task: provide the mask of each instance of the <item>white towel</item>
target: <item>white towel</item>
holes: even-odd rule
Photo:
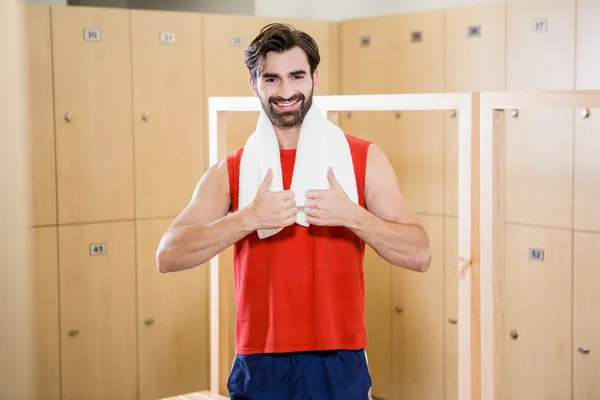
[[[290,190],[294,192],[298,210],[296,224],[308,227],[304,211],[305,191],[312,189],[329,189],[330,185],[327,176],[328,167],[332,167],[334,175],[352,202],[358,203],[358,194],[353,163],[348,142],[344,133],[340,128],[328,120],[314,103],[306,114],[301,128],[296,153],[296,157]],[[246,142],[240,162],[239,183],[239,209],[245,208],[253,201],[269,167],[272,169],[273,175],[269,190],[275,192],[283,190],[283,184],[279,144],[271,121],[264,111],[260,112],[256,128]],[[280,232],[281,228],[266,230],[258,230],[258,236],[262,239]]]

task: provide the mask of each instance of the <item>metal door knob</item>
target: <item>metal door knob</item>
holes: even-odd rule
[[[457,324],[457,320],[458,319],[450,318],[448,319],[449,323],[453,324]]]
[[[152,325],[154,323],[154,319],[152,318],[149,318],[145,319],[144,323],[147,325]]]
[[[395,308],[395,312],[397,313],[401,313],[403,312],[403,308],[399,306],[396,306]]]
[[[69,330],[68,333],[71,336],[75,336],[80,332],[76,329],[73,328]]]
[[[589,117],[590,113],[589,109],[583,109],[581,113],[582,118],[586,118]]]
[[[583,346],[581,347],[579,347],[578,351],[583,354],[589,354],[590,350],[587,347]]]
[[[145,111],[144,111],[142,115],[142,119],[145,121],[148,121],[149,119],[149,112]]]
[[[511,112],[512,117],[515,118],[519,115],[519,111],[517,109],[513,109]]]
[[[516,340],[518,338],[518,334],[516,330],[511,330],[510,334],[511,338]]]
[[[66,112],[64,116],[64,118],[67,122],[71,122],[72,120],[72,113],[70,112]]]

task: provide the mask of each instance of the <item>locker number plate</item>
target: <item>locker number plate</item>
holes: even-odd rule
[[[530,248],[529,251],[529,256],[530,260],[537,261],[543,261],[544,257],[544,250],[539,248]]]
[[[473,26],[469,26],[468,29],[468,37],[480,37],[481,35],[481,26],[479,25],[475,25]]]
[[[107,247],[105,243],[91,243],[89,247],[89,249],[90,255],[94,256],[105,255],[107,251]]]
[[[160,43],[163,44],[171,44],[175,43],[176,39],[175,38],[175,33],[173,32],[161,32],[160,35]]]
[[[533,32],[543,32],[547,31],[547,19],[534,19],[532,22],[532,28]]]
[[[229,42],[230,46],[242,46],[244,42],[244,40],[243,36],[230,36],[229,38]]]
[[[101,32],[99,29],[85,28],[83,34],[84,32],[84,40],[89,41],[100,41],[101,37]]]

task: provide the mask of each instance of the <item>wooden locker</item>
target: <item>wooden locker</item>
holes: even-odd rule
[[[600,209],[597,202],[600,197],[600,157],[600,137],[598,133],[600,129],[600,109],[593,109],[581,114],[579,109],[575,116],[575,154],[574,167],[575,171],[574,178],[574,229],[600,232]]]
[[[289,19],[270,19],[268,23],[286,23],[293,26],[297,29],[305,32],[311,36],[316,42],[318,46],[321,59],[318,69],[318,84],[314,92],[315,95],[327,95],[336,94],[338,90],[338,69],[339,65],[338,54],[338,46],[337,23],[323,20]]]
[[[504,302],[504,327],[497,340],[504,342],[505,351],[499,361],[503,364],[504,379],[502,386],[507,399],[570,399],[572,388],[572,299],[573,291],[572,256],[572,231],[506,224],[506,263],[505,290],[502,297]]]
[[[57,225],[56,204],[56,178],[55,155],[54,114],[52,72],[52,58],[50,16],[50,9],[49,5],[29,4],[25,8],[26,14],[27,52],[29,77],[29,90],[28,94],[29,110],[29,166],[31,177],[31,226]]]
[[[60,349],[59,326],[59,291],[57,227],[35,227],[30,230],[31,247],[31,265],[30,272],[33,297],[33,309],[35,310],[34,335],[31,339],[33,357],[35,368],[35,384],[34,393],[36,399],[53,400],[61,400],[60,383]]]
[[[372,379],[372,395],[376,398],[393,400],[392,373],[392,320],[393,316],[392,303],[392,266],[384,260],[371,248],[367,246],[363,265],[366,291],[366,322],[369,344],[366,350],[368,355],[369,367]],[[340,125],[344,126],[347,134],[369,140],[380,148],[391,161],[396,138],[393,134],[394,118],[392,113],[382,111],[368,112],[361,111],[357,112],[339,114]]]
[[[511,91],[520,90],[570,90],[574,88],[575,74],[575,50],[576,36],[575,20],[576,0],[528,0],[524,1],[507,1],[507,89]]]
[[[133,93],[135,160],[136,218],[172,217],[176,215],[189,203],[193,190],[201,176],[208,167],[208,152],[206,134],[206,118],[207,104],[204,94],[203,72],[205,61],[202,53],[203,35],[201,14],[195,13],[131,10]]]
[[[505,91],[506,63],[506,2],[495,3],[449,8],[445,12],[445,92]]]
[[[392,53],[393,43],[391,32],[393,31],[392,18],[384,15],[384,17],[375,17],[344,21],[340,23],[340,92],[345,95],[358,94],[387,94],[393,91],[390,81],[392,74]]]
[[[397,172],[402,191],[417,212],[442,216],[444,212],[444,111],[406,111],[398,110],[395,129],[396,140],[392,162]],[[397,27],[393,34],[393,42],[392,63],[394,70],[390,76],[393,93],[439,93],[444,91],[444,11],[425,12],[394,15],[392,24]]]
[[[573,400],[583,400],[600,398],[600,353],[600,315],[598,311],[598,304],[600,304],[600,296],[598,290],[598,284],[600,280],[600,235],[595,233],[574,232],[574,287],[573,352],[573,362],[574,392]]]
[[[103,400],[134,399],[138,397],[137,382],[136,298],[135,245],[134,222],[117,222],[85,225],[59,226],[60,314],[62,396],[63,400],[78,399]]]
[[[511,110],[507,110],[505,127],[506,139],[506,220],[509,222],[551,227],[572,228],[573,192],[573,112],[565,110],[517,110],[519,114],[513,117]]]
[[[576,69],[576,89],[600,89],[600,74],[598,74],[600,67],[600,42],[598,39],[600,36],[600,25],[597,24],[600,19],[600,3],[596,0],[577,0],[577,43],[576,50],[577,54]]]
[[[444,395],[443,400],[458,400],[458,299],[458,273],[457,269],[458,259],[458,240],[459,236],[458,227],[458,220],[454,217],[446,217],[444,228],[444,304]]]
[[[392,294],[394,307],[392,352],[393,390],[393,399],[440,399],[444,397],[444,327],[443,323],[444,313],[444,217],[436,216],[420,216],[429,237],[433,257],[430,269],[425,273],[417,273],[397,267],[392,267],[393,287]]]
[[[170,274],[161,274],[156,267],[155,254],[162,236],[173,219],[136,221],[137,237],[137,287],[138,309],[137,321],[139,342],[139,398],[153,400],[180,393],[189,393],[210,386],[209,379],[210,366],[209,335],[209,290],[208,286],[209,268],[208,263],[192,269]]]
[[[51,6],[54,80],[58,206],[58,220],[60,224],[107,221],[134,218],[134,210],[132,112],[129,11],[122,9]]]

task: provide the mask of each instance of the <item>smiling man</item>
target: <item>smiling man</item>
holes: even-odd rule
[[[309,35],[285,24],[272,24],[264,27],[247,49],[245,59],[252,93],[258,97],[276,135],[284,190],[270,190],[275,175],[269,168],[251,203],[239,208],[240,166],[244,149],[238,149],[210,168],[199,181],[190,202],[165,233],[157,252],[157,264],[160,272],[174,272],[201,265],[229,246],[234,245],[234,284],[236,304],[235,357],[227,385],[232,399],[269,400],[325,399],[330,400],[365,400],[370,398],[371,379],[366,356],[365,297],[363,267],[365,244],[370,246],[384,259],[393,265],[419,272],[428,271],[431,258],[428,237],[415,213],[401,193],[394,170],[382,151],[370,142],[345,134],[350,150],[358,195],[358,202],[351,201],[331,168],[327,174],[329,189],[314,189],[298,195],[290,190],[301,128],[313,104],[313,92],[318,83],[320,57],[317,44]],[[304,211],[309,227],[296,223],[298,211],[296,199],[299,195],[305,198]],[[257,232],[263,230],[279,230],[277,234],[262,239]]]

